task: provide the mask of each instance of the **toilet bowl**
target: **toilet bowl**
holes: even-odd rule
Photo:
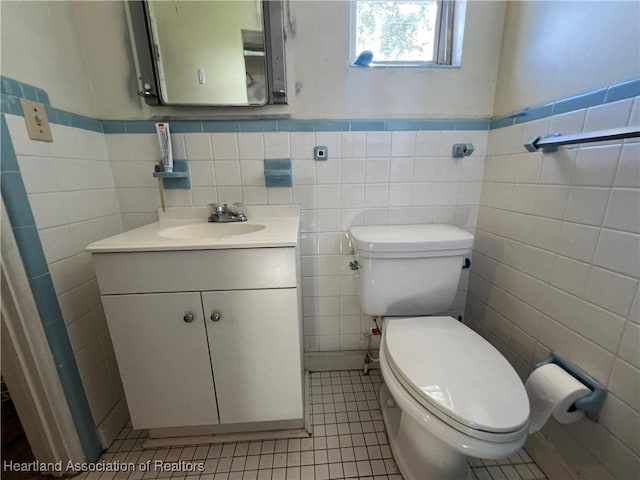
[[[457,289],[464,259],[470,250],[473,238],[468,232],[449,225],[352,227],[350,237],[356,258],[356,291],[364,313],[383,318],[380,351],[380,366],[384,380],[379,396],[384,421],[392,450],[400,471],[405,479],[465,479],[469,475],[467,457],[502,458],[517,452],[526,442],[529,419],[529,404],[524,385],[509,363],[491,344],[460,322],[449,316],[431,316],[450,308]]]

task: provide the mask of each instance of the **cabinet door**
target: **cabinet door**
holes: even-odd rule
[[[301,348],[296,289],[287,289],[202,292],[205,320],[213,367],[221,423],[228,423],[299,419],[303,417],[302,375]],[[211,317],[214,312],[220,312],[219,320],[213,321]]]
[[[172,293],[164,294],[109,295],[101,296],[134,428],[157,428],[217,424],[218,418],[212,374],[199,293]]]

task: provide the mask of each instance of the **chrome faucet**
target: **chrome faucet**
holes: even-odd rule
[[[227,204],[216,203],[208,204],[211,209],[211,214],[208,218],[209,222],[219,223],[240,222],[248,221],[247,220],[243,203],[235,203],[229,207]]]

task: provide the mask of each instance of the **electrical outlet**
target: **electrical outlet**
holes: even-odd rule
[[[314,159],[318,161],[324,161],[328,159],[328,148],[325,146],[318,146],[314,147]]]
[[[44,104],[22,98],[20,100],[22,105],[23,115],[30,139],[40,141],[52,142],[53,140]]]

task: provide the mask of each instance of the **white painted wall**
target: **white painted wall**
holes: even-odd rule
[[[501,56],[494,115],[499,115],[588,90],[637,77],[640,73],[640,3],[633,1],[582,1],[578,2],[562,1],[518,1],[508,2]]]
[[[48,92],[53,105],[62,109],[94,117],[97,115],[86,66],[81,55],[81,49],[71,4],[67,2],[2,2],[0,7],[1,11],[1,71],[3,75],[37,86]]]
[[[349,3],[345,1],[297,1],[291,1],[287,51],[287,61],[290,105],[235,109],[149,107],[141,104],[134,92],[135,75],[130,71],[133,60],[128,41],[121,36],[126,24],[123,4],[119,2],[92,2],[89,8],[83,1],[74,7],[78,19],[81,44],[91,59],[89,69],[95,89],[98,117],[106,119],[139,119],[159,115],[194,116],[214,118],[226,115],[287,114],[295,118],[350,118],[490,116],[492,112],[506,2],[468,2],[462,68],[390,69],[358,69],[349,66]],[[104,67],[95,59],[107,58],[110,74],[106,74]],[[94,8],[101,10],[99,16],[93,13]]]

